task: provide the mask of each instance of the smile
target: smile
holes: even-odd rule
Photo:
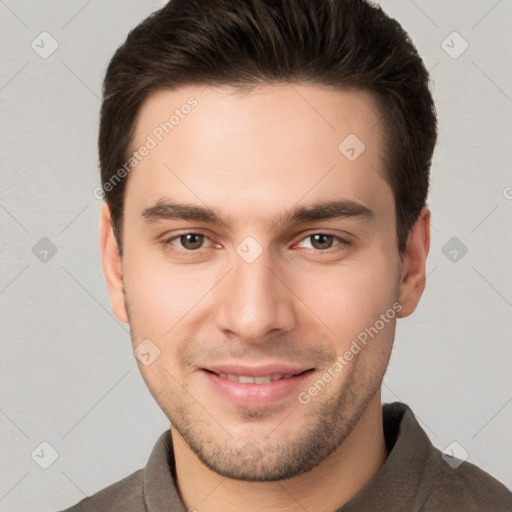
[[[222,373],[217,376],[236,382],[248,384],[265,384],[279,380],[283,379],[287,379],[292,377],[296,374],[291,373],[283,374],[280,373],[262,376],[253,376],[230,374]]]
[[[230,367],[202,368],[199,373],[208,390],[207,393],[211,393],[222,401],[232,405],[251,408],[265,408],[276,405],[284,400],[289,400],[296,396],[300,390],[305,388],[307,382],[314,377],[315,372],[313,368],[306,369],[284,365],[272,367],[269,365],[265,367],[253,368],[232,366]]]

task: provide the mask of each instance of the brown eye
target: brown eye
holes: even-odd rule
[[[341,251],[348,248],[350,246],[350,242],[338,236],[326,233],[318,232],[316,233],[311,233],[301,240],[298,246],[305,249],[309,249],[309,253],[322,254],[320,253],[330,254],[335,251]]]
[[[319,234],[310,235],[309,237],[311,241],[311,245],[316,249],[320,250],[324,249],[328,249],[333,246],[334,237],[331,235],[323,234],[319,233]]]
[[[189,233],[180,236],[179,239],[180,242],[183,247],[188,250],[193,250],[201,248],[204,242],[205,236],[201,234],[193,233]]]

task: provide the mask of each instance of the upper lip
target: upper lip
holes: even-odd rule
[[[226,374],[246,376],[257,377],[265,376],[275,374],[291,374],[296,375],[312,369],[312,367],[300,366],[278,363],[269,364],[254,366],[250,366],[239,364],[229,363],[224,364],[210,365],[201,368],[218,374]]]

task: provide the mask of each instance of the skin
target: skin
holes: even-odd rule
[[[137,361],[147,386],[170,421],[176,461],[178,490],[186,506],[200,511],[291,510],[332,511],[349,501],[373,479],[388,457],[383,434],[380,388],[392,349],[396,319],[412,314],[424,289],[425,263],[429,248],[429,210],[424,208],[412,229],[403,256],[397,248],[393,192],[386,181],[382,157],[385,141],[378,108],[371,95],[306,84],[261,85],[243,95],[228,87],[188,87],[154,93],[143,105],[136,125],[134,148],[140,147],[156,127],[193,95],[199,103],[130,173],[125,195],[122,259],[112,230],[108,206],[102,205],[99,241],[113,312],[120,321],[129,322],[133,348],[147,338],[159,348],[160,354],[148,367]],[[265,407],[235,404],[213,389],[201,368],[232,361],[246,365],[283,361],[312,369],[295,391]],[[279,225],[275,220],[294,207],[343,198],[368,207],[374,214]],[[298,393],[306,391],[346,352],[358,335],[376,322],[394,304],[402,308],[306,405],[298,400]],[[225,226],[194,220],[169,219],[145,220],[142,213],[164,198],[216,210],[227,221]],[[355,161],[349,161],[337,148],[349,134],[356,134],[367,148]],[[241,257],[236,248],[249,236],[256,240],[263,252],[250,264]],[[173,238],[184,231],[207,236],[193,239]],[[319,233],[333,236],[318,240],[311,236]]]

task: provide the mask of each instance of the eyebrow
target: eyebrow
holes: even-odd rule
[[[274,227],[289,224],[295,224],[333,219],[358,218],[369,220],[375,217],[374,212],[366,206],[356,201],[350,200],[335,200],[333,201],[322,201],[306,206],[297,206],[281,215],[270,224]],[[229,228],[227,220],[221,214],[210,208],[184,203],[180,203],[165,199],[160,199],[155,205],[145,208],[141,215],[146,224],[150,224],[165,220],[197,221]]]

